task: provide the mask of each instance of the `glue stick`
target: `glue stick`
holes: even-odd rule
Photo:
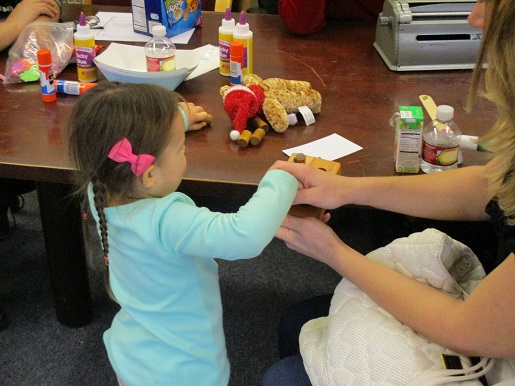
[[[86,91],[96,86],[98,83],[91,83],[79,82],[63,80],[56,80],[56,89],[57,93],[63,94],[76,95],[81,95]]]
[[[78,77],[79,82],[93,82],[97,80],[97,69],[94,60],[96,54],[95,45],[95,40],[89,25],[86,21],[84,13],[81,12],[79,21],[79,25],[77,25],[77,32],[75,32],[74,37]]]
[[[231,9],[228,7],[225,12],[225,16],[219,29],[219,40],[220,62],[220,74],[226,76],[230,76],[230,45],[233,40],[233,33],[235,26],[235,20],[231,16]]]
[[[230,45],[230,81],[231,85],[243,84],[243,46],[241,42],[233,41]]]
[[[51,51],[47,49],[41,49],[37,51],[38,66],[40,73],[40,81],[42,93],[42,100],[45,102],[52,102],[56,101],[56,91],[54,83],[54,77],[52,67],[52,60]]]
[[[243,45],[243,75],[253,74],[253,34],[250,30],[249,24],[246,21],[245,11],[241,11],[240,15],[239,20],[235,27],[233,37],[233,41],[240,41]]]

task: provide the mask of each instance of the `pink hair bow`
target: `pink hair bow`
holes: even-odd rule
[[[129,162],[131,165],[131,169],[133,173],[137,176],[139,176],[154,162],[155,158],[154,156],[146,154],[142,154],[138,155],[132,153],[132,146],[130,142],[127,138],[123,138],[113,146],[108,155],[109,158],[117,162]]]

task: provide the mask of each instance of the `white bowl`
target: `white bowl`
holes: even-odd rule
[[[170,90],[175,90],[182,82],[197,66],[200,59],[198,53],[191,50],[176,50],[176,70],[165,72],[147,72],[144,47],[111,43],[107,49],[95,58],[95,63],[99,69],[109,81],[115,81],[127,83],[147,83],[159,85]]]

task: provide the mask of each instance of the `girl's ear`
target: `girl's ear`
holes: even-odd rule
[[[144,188],[148,189],[153,187],[156,183],[155,172],[155,167],[152,163],[145,171],[140,177]]]

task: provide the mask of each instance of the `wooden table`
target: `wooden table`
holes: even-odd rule
[[[331,23],[322,31],[309,37],[296,37],[286,29],[278,15],[249,14],[247,18],[253,32],[255,52],[254,71],[263,78],[276,77],[309,81],[323,95],[322,112],[316,116],[316,123],[306,127],[302,122],[283,134],[269,132],[260,146],[241,149],[229,139],[231,123],[223,108],[219,88],[229,80],[213,71],[181,84],[177,91],[190,101],[203,106],[214,115],[211,127],[187,135],[188,168],[180,190],[193,195],[230,197],[243,202],[254,192],[260,179],[275,160],[288,158],[281,150],[324,137],[335,132],[362,146],[363,150],[338,160],[342,165],[341,173],[350,176],[386,176],[395,174],[393,162],[393,130],[387,121],[400,105],[419,105],[419,94],[429,94],[439,103],[455,106],[455,119],[465,134],[477,135],[485,132],[493,121],[494,109],[487,101],[479,100],[473,113],[467,114],[463,108],[472,71],[423,72],[403,73],[391,72],[374,49],[375,25],[355,22]],[[64,325],[79,326],[89,323],[91,306],[79,203],[69,200],[74,169],[67,152],[67,143],[62,130],[65,120],[78,97],[59,95],[57,103],[42,103],[39,83],[4,85],[0,87],[0,177],[37,181],[38,194],[57,317]],[[203,11],[203,25],[195,31],[188,45],[177,47],[182,49],[217,43],[219,27],[223,14]],[[82,9],[88,16],[100,11],[130,12],[130,8],[121,7],[66,5],[63,20],[75,20]],[[479,164],[485,161],[480,153],[466,152],[464,165]],[[71,63],[61,74],[60,79],[76,80],[76,66]],[[0,73],[5,74],[7,51],[0,54]],[[101,74],[100,81],[107,81]],[[97,42],[106,45],[110,42]]]

